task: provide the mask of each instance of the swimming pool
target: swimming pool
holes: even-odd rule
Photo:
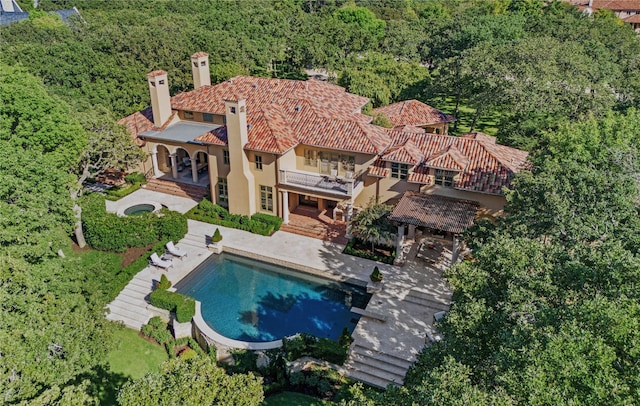
[[[205,322],[219,334],[230,339],[248,342],[270,342],[301,332],[337,340],[345,326],[352,332],[359,319],[357,314],[350,312],[352,306],[365,308],[370,296],[364,287],[331,281],[278,266],[225,253],[211,257],[176,285],[176,291],[191,296],[201,302],[202,316]]]

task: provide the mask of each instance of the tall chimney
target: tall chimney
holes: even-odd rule
[[[153,114],[153,119],[155,127],[161,127],[170,117],[172,113],[171,106],[169,89],[167,77],[167,72],[162,70],[157,70],[147,74],[151,103]]]
[[[192,71],[193,73],[194,89],[197,89],[203,86],[211,85],[209,65],[208,54],[204,52],[198,52],[191,55]]]

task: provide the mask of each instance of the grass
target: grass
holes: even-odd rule
[[[124,328],[114,332],[114,339],[117,344],[116,350],[110,352],[107,356],[108,363],[112,372],[124,375],[135,379],[143,376],[147,373],[157,371],[160,364],[169,359],[166,350],[139,337],[137,331],[128,328]]]
[[[452,135],[459,135],[469,132],[475,111],[476,110],[461,103],[459,108],[458,131],[454,134],[453,129],[455,123],[451,123],[449,127],[449,133]],[[500,114],[493,112],[487,112],[480,117],[477,122],[474,131],[483,132],[490,135],[496,135],[498,128],[498,123],[500,119]],[[453,97],[449,97],[443,100],[434,101],[432,106],[448,114],[453,115],[455,112],[455,101]]]
[[[266,398],[262,405],[263,406],[322,406],[335,405],[335,403],[319,399],[308,395],[292,392],[283,392]]]

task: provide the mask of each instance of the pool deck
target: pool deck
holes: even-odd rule
[[[402,267],[383,264],[373,261],[342,254],[343,245],[279,231],[267,237],[235,229],[188,220],[189,233],[175,245],[189,252],[185,259],[173,259],[173,267],[166,272],[151,266],[141,271],[109,306],[111,310],[110,319],[124,321],[129,327],[136,328],[147,322],[151,315],[145,298],[151,291],[154,280],[159,280],[162,272],[175,284],[213,253],[206,248],[206,236],[211,236],[217,227],[221,231],[224,250],[271,262],[278,263],[333,279],[367,284],[374,266],[378,266],[384,277],[380,290],[373,295],[353,333],[354,342],[351,348],[350,358],[345,365],[349,375],[374,385],[383,387],[390,383],[402,384],[405,371],[415,360],[417,355],[430,341],[426,338],[435,334],[432,326],[434,313],[448,309],[451,297],[450,289],[442,275],[443,267],[418,259],[410,260]],[[152,201],[161,203],[174,210],[185,212],[196,204],[191,200],[142,189],[116,202],[107,202],[109,211],[117,211],[120,207]],[[137,318],[129,322],[116,315],[118,308],[128,317],[136,314]]]

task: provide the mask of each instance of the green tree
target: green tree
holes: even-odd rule
[[[163,364],[159,373],[151,373],[141,378],[125,384],[118,395],[119,404],[125,406],[130,405],[145,406],[184,404],[203,405],[235,405],[256,406],[261,404],[264,398],[262,390],[262,380],[252,374],[241,374],[227,375],[223,368],[216,366],[215,361],[208,357],[198,357],[187,360],[179,358],[168,361]]]
[[[357,215],[353,217],[350,223],[351,229],[350,233],[364,241],[370,242],[372,253],[375,249],[375,244],[379,244],[388,241],[394,237],[395,229],[388,219],[392,206],[380,203],[377,203],[372,200],[367,207],[360,211]]]

